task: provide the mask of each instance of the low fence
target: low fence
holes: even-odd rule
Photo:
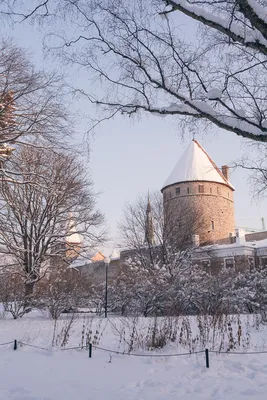
[[[210,353],[220,354],[235,355],[250,355],[267,354],[267,351],[251,351],[245,352],[231,351],[219,351],[206,349],[194,352],[179,353],[165,354],[150,354],[128,353],[124,352],[105,348],[97,346],[91,343],[90,342],[88,348],[80,346],[60,348],[61,351],[76,350],[87,350],[89,358],[92,358],[93,349],[103,351],[108,353],[122,355],[126,356],[143,357],[152,357],[163,358],[185,356],[199,354],[205,354],[205,364],[208,369],[210,366]],[[0,343],[0,346],[12,345],[13,350],[18,350],[19,345],[48,351],[52,351],[52,349],[47,348],[19,341],[15,339],[15,340],[3,343]]]

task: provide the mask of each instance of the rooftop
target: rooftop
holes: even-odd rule
[[[234,190],[233,186],[230,183],[224,176],[220,170],[209,156],[196,140],[193,140],[186,149],[166,181],[163,186],[163,188],[180,182],[197,181],[205,181],[216,182],[220,183],[225,184]]]

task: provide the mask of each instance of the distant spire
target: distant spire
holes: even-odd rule
[[[148,189],[148,197],[147,208],[146,212],[147,214],[151,212],[151,211],[150,196],[149,191]]]
[[[146,212],[146,217],[145,236],[145,243],[150,244],[148,245],[153,245],[155,244],[154,229],[153,223],[152,210],[150,200],[149,190],[148,192],[148,198]]]

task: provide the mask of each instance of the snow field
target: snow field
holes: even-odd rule
[[[174,357],[166,357],[161,354],[185,353],[187,349],[176,342],[167,344],[162,350],[149,351],[135,348],[134,352],[148,357],[114,354],[93,348],[92,359],[88,358],[88,350],[61,350],[62,330],[68,324],[69,316],[62,316],[55,329],[54,322],[37,313],[32,313],[18,320],[13,320],[9,318],[0,320],[0,343],[16,339],[29,344],[46,347],[48,351],[19,345],[17,350],[13,351],[13,345],[0,346],[0,399],[7,400],[128,400],[169,400],[173,399],[194,400],[221,400],[266,399],[267,383],[267,354],[242,354],[244,355],[210,353],[210,369],[205,368],[205,353]],[[71,326],[66,347],[77,346],[82,342],[82,331],[92,332],[92,340],[96,340],[96,345],[116,351],[124,349],[119,331],[124,327],[125,331],[125,340],[129,341],[130,328],[126,329],[131,320],[113,317],[107,319],[80,317]],[[250,329],[251,340],[250,347],[245,349],[241,346],[235,351],[257,351],[266,350],[266,329],[262,326],[257,330],[251,324]],[[150,318],[142,318],[138,321],[139,337],[144,330]],[[192,330],[197,334],[197,322],[194,317],[190,317]],[[150,354],[156,354],[160,357],[151,357]],[[54,337],[54,347],[50,347]],[[247,321],[246,315],[242,320]]]
[[[206,369],[204,353],[187,356],[166,358],[136,357],[131,356],[113,355],[111,359],[108,353],[95,350],[90,360],[86,351],[60,351],[48,352],[23,348],[19,348],[16,352],[11,349],[0,349],[1,358],[0,375],[0,398],[4,400],[71,400],[75,399],[98,400],[108,399],[113,400],[153,400],[190,399],[239,400],[252,398],[256,400],[266,399],[267,381],[267,356],[263,354],[259,356],[217,355],[212,354],[210,361],[210,369]]]

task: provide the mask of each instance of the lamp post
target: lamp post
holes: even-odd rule
[[[108,268],[110,263],[110,259],[109,257],[105,257],[104,259],[104,263],[106,268],[106,280],[105,284],[106,282],[105,289],[105,318],[107,318],[107,314],[108,298]]]

